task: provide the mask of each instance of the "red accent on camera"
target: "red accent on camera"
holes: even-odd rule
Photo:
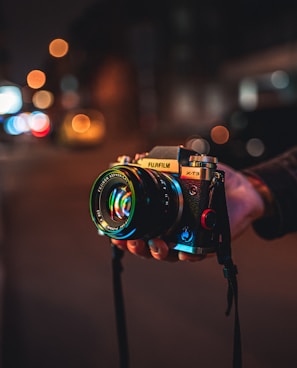
[[[201,216],[201,225],[204,229],[209,230],[213,230],[215,226],[216,222],[216,212],[212,209],[208,208],[204,210]]]

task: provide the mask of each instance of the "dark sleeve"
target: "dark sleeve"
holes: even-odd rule
[[[297,231],[297,146],[272,159],[243,171],[262,180],[270,189],[274,198],[275,208],[275,212],[273,215],[254,222],[253,226],[256,232],[262,237],[268,239],[272,239],[280,237],[288,233]]]

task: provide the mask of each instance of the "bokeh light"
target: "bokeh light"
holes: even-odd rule
[[[44,85],[46,81],[46,76],[44,72],[40,70],[37,69],[30,71],[27,76],[27,85],[33,89],[38,89],[44,86]]]
[[[250,155],[254,157],[258,157],[262,156],[265,150],[265,146],[262,140],[258,138],[252,138],[250,139],[249,139],[246,145],[246,149],[249,154]]]
[[[51,129],[50,119],[49,119],[48,115],[38,111],[34,111],[33,113],[25,112],[6,118],[4,122],[4,129],[6,133],[10,135],[31,134],[36,137],[40,138],[44,137],[48,135]]]
[[[253,79],[249,78],[245,78],[240,82],[239,89],[239,103],[240,105],[244,110],[251,111],[256,109],[258,102],[258,90],[256,82]]]
[[[78,114],[74,116],[72,120],[72,127],[75,132],[80,133],[84,133],[90,128],[91,122],[89,116],[88,116],[84,114]]]
[[[30,132],[30,128],[29,124],[30,114],[28,113],[22,113],[15,116],[14,117],[13,122],[15,130],[18,131],[19,134]]]
[[[228,142],[230,135],[229,131],[225,126],[221,125],[217,125],[211,129],[211,133],[210,134],[212,139],[214,143],[219,144],[224,144]]]
[[[54,95],[49,91],[45,90],[41,90],[36,92],[35,93],[33,96],[32,101],[35,107],[39,109],[46,109],[53,105],[54,99]]]
[[[210,150],[210,146],[209,142],[205,139],[201,137],[193,137],[186,141],[186,147],[195,151],[202,154],[208,154]]]
[[[12,135],[18,135],[22,133],[23,132],[19,130],[17,126],[17,121],[18,117],[16,116],[12,116],[8,118],[4,121],[4,130],[7,134]]]
[[[39,138],[47,136],[49,134],[51,127],[50,120],[47,114],[44,113],[39,111],[36,111],[32,113],[30,118],[29,123],[31,129],[32,135]]]
[[[59,58],[63,57],[64,56],[68,53],[69,48],[68,41],[67,43],[64,39],[58,38],[53,40],[52,40],[49,45],[49,54],[54,57]]]
[[[21,109],[23,104],[22,99],[22,95],[21,91],[17,86],[9,85],[2,85],[4,86],[0,86],[0,114],[13,114],[17,112]]]
[[[189,89],[181,88],[174,91],[172,98],[172,107],[173,113],[176,117],[177,119],[182,120],[191,120],[193,116],[196,116],[197,102],[195,99],[195,95],[191,89]]]
[[[288,73],[284,72],[286,71],[279,70],[274,72],[271,75],[271,82],[274,87],[278,89],[284,89],[288,87],[290,81]]]
[[[79,85],[77,77],[71,74],[66,74],[68,75],[63,76],[60,83],[60,87],[63,92],[71,91],[75,91],[77,90]]]
[[[76,145],[81,146],[91,145],[95,145],[101,142],[105,136],[106,127],[105,124],[105,120],[103,114],[98,111],[94,109],[82,109],[74,111],[68,112],[65,117],[61,127],[58,133],[59,139],[63,144],[74,146]]]

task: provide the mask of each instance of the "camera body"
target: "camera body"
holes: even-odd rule
[[[224,172],[217,169],[217,157],[203,155],[182,146],[156,146],[149,153],[133,160],[123,155],[111,168],[103,172],[95,181],[91,190],[90,203],[91,216],[100,232],[114,239],[129,239],[161,237],[176,250],[194,254],[204,254],[218,252],[224,241],[224,233],[230,230],[225,228],[229,226],[224,187]]]

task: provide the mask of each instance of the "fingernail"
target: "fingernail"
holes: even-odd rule
[[[139,244],[140,243],[136,240],[130,240],[129,243],[130,246],[137,247]]]
[[[148,243],[149,246],[151,251],[157,253],[159,252],[159,249],[155,244],[153,240],[149,240]]]

